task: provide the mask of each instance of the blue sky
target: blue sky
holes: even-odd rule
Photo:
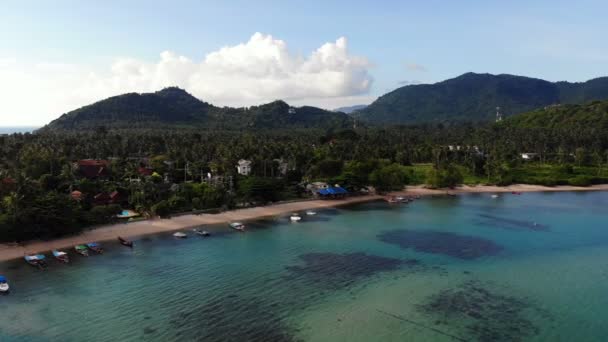
[[[608,74],[608,47],[606,43],[608,3],[600,1],[516,1],[504,1],[169,1],[3,1],[0,13],[0,91],[14,100],[0,101],[1,124],[42,124],[68,110],[125,91],[150,91],[173,82],[205,100],[222,105],[249,105],[285,97],[297,106],[305,103],[327,107],[371,102],[377,96],[409,82],[436,82],[468,72],[512,73],[552,80],[581,81]],[[215,55],[214,61],[205,60],[209,54],[220,51],[222,47],[233,48]],[[326,43],[332,44],[314,57],[310,57]],[[171,55],[160,57],[162,51],[170,51]],[[234,83],[242,84],[242,89],[236,89]]]

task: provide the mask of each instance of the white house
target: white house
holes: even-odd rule
[[[247,176],[251,173],[251,163],[253,163],[249,160],[246,160],[242,159],[238,161],[237,166],[237,170],[238,174],[242,175]]]
[[[521,158],[524,160],[532,160],[536,158],[537,154],[538,153],[521,153]]]

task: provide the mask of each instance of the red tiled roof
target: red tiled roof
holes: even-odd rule
[[[80,160],[77,162],[79,166],[104,166],[104,167],[109,165],[109,161],[105,160],[83,159],[85,160]]]
[[[141,167],[138,168],[138,173],[141,175],[148,176],[152,175],[153,171],[151,168]]]

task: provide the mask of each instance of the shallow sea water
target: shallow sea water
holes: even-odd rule
[[[248,233],[236,233],[223,226],[207,227],[214,235],[206,239],[193,235],[184,240],[173,239],[169,233],[140,238],[133,250],[108,242],[104,254],[84,258],[71,253],[72,263],[64,266],[51,260],[47,271],[38,271],[19,260],[0,264],[0,273],[8,277],[13,292],[0,298],[0,341],[11,341],[441,341],[604,341],[608,335],[608,235],[608,192],[548,193],[504,194],[494,200],[487,194],[424,198],[405,206],[378,202],[321,211],[314,217],[304,216],[300,223],[290,223],[287,216],[250,223]]]

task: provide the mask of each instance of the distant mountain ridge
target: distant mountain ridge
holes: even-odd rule
[[[152,93],[129,93],[108,98],[64,114],[44,127],[43,130],[62,130],[93,129],[103,126],[107,128],[169,128],[192,127],[204,129],[238,130],[247,129],[315,128],[344,128],[352,125],[352,119],[344,113],[329,111],[314,107],[306,106],[295,108],[282,101],[276,101],[263,105],[239,108],[217,107],[198,99],[182,89],[175,87],[171,87]]]
[[[344,112],[342,113],[350,114],[356,111],[362,110],[363,109],[367,107],[369,105],[362,104],[361,105],[357,105],[341,107],[334,109],[335,112]]]
[[[457,77],[433,84],[406,85],[382,96],[364,109],[355,112],[355,116],[364,121],[381,124],[414,124],[426,122],[486,122],[494,120],[496,115],[496,107],[500,107],[501,112],[505,117],[556,104],[575,104],[598,100],[608,99],[608,77],[602,77],[579,83],[561,82],[551,82],[539,79],[505,74],[496,75],[488,74],[467,73]]]

